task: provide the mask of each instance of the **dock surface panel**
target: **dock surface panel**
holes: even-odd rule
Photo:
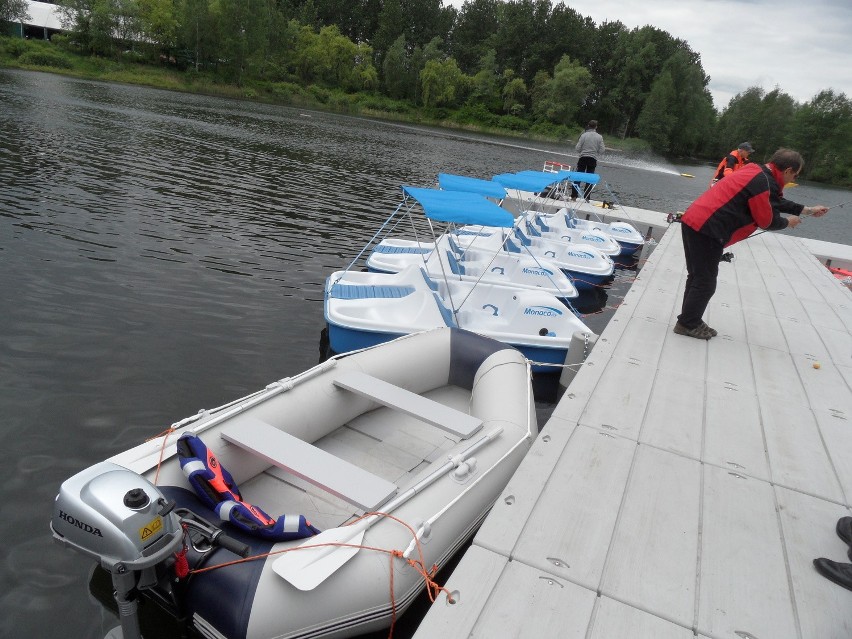
[[[835,534],[836,519],[849,514],[852,489],[852,296],[813,255],[800,238],[767,232],[734,246],[735,262],[720,264],[718,288],[704,319],[720,333],[708,342],[672,333],[681,302],[685,271],[679,224],[666,232],[452,575],[446,585],[458,600],[453,605],[441,594],[415,633],[416,639],[467,637],[609,638],[846,639],[852,636],[852,594],[816,573],[812,559],[822,556],[846,563],[847,547]]]

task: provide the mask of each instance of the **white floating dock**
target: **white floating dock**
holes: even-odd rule
[[[814,256],[804,240],[767,232],[731,247],[736,261],[720,265],[719,286],[705,318],[720,334],[708,342],[673,334],[672,329],[681,304],[685,272],[679,224],[672,226],[658,245],[446,585],[458,601],[451,605],[442,594],[417,629],[416,639],[465,637],[609,638],[846,639],[852,636],[852,593],[819,576],[811,562],[819,556],[847,562],[846,545],[834,534],[837,518],[850,514],[852,475],[852,296]]]

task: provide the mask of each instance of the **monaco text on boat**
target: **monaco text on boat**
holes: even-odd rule
[[[377,347],[335,357],[303,373],[276,382],[244,398],[177,422],[168,432],[84,470],[63,482],[55,502],[51,526],[56,541],[97,561],[111,575],[124,639],[139,638],[138,600],[154,601],[203,637],[237,639],[348,637],[389,627],[430,580],[433,572],[469,538],[506,484],[538,432],[528,364],[514,348],[469,332],[445,328],[410,335]]]

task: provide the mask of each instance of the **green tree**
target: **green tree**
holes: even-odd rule
[[[391,97],[398,100],[405,98],[412,94],[411,85],[411,77],[408,58],[406,54],[405,39],[404,35],[400,35],[385,54],[383,64],[383,78],[385,91]]]
[[[708,79],[694,57],[684,50],[678,50],[664,63],[660,76],[653,84],[650,92],[637,119],[637,130],[656,152],[690,156],[707,143],[715,124],[715,112],[712,105],[712,98],[706,88]]]
[[[677,100],[674,83],[670,71],[664,71],[654,83],[649,96],[637,121],[637,128],[642,138],[648,142],[655,151],[662,153],[666,153],[670,150],[671,134],[676,123],[676,117],[670,112],[671,104]]]
[[[533,114],[539,121],[546,121],[548,118],[547,114],[551,106],[552,86],[552,78],[548,72],[544,70],[539,70],[534,77],[530,94],[531,106]]]
[[[777,149],[787,144],[788,133],[793,123],[798,105],[793,98],[777,88],[764,95],[760,105],[760,116],[756,122],[750,136],[743,139],[750,141],[760,152],[760,156],[767,157]]]
[[[0,22],[15,22],[28,20],[30,16],[28,12],[28,3],[24,0],[0,0]]]
[[[142,40],[157,48],[168,51],[172,49],[176,43],[178,24],[175,3],[171,0],[139,0],[139,24]]]
[[[266,58],[269,26],[263,0],[213,0],[212,10],[217,26],[219,55],[222,60],[222,69],[227,79],[241,85],[247,76],[251,77],[259,74]]]
[[[616,90],[618,77],[614,69],[618,68],[618,58],[614,55],[619,48],[621,39],[625,37],[628,31],[621,22],[604,22],[595,29],[594,36],[586,54],[585,63],[592,75],[594,85],[591,93],[587,98],[585,107],[580,110],[580,120],[595,119],[608,124],[599,129],[603,132],[626,134],[626,129],[623,125],[625,118],[617,103],[618,94]]]
[[[526,81],[533,80],[535,73],[543,67],[540,53],[536,44],[545,30],[550,11],[550,0],[518,0],[511,2],[503,2],[498,5],[498,28],[493,42],[497,53],[497,61],[501,68],[513,68]]]
[[[716,118],[711,96],[707,88],[709,81],[700,64],[685,50],[678,50],[663,64],[663,73],[670,73],[675,91],[675,98],[667,107],[674,120],[673,125],[668,133],[670,141],[668,151],[673,154],[681,156],[694,154],[706,145],[712,134]]]
[[[106,55],[111,55],[115,53],[115,34],[126,32],[122,25],[122,20],[130,17],[122,12],[122,8],[116,0],[61,0],[62,4],[58,5],[60,20],[65,28],[79,45],[82,51],[93,54]]]
[[[452,7],[443,7],[443,0],[401,0],[406,26],[406,40],[415,46],[424,46],[436,39],[444,41],[452,29],[458,12]]]
[[[498,23],[498,9],[500,4],[499,0],[465,0],[452,31],[450,43],[450,52],[465,73],[474,73],[480,60],[490,50],[494,50]]]
[[[464,76],[453,58],[448,58],[442,61],[434,60],[427,61],[420,75],[422,102],[425,107],[453,106],[457,104],[459,95],[464,89],[465,76]]]
[[[399,0],[384,0],[381,11],[378,16],[378,26],[372,41],[373,47],[376,54],[376,62],[383,67],[383,59],[390,47],[398,41],[399,37],[403,37],[405,43],[405,21],[402,6]]]
[[[372,50],[366,43],[357,45],[340,33],[339,29],[333,25],[322,28],[317,35],[310,26],[301,27],[296,43],[296,49],[294,57],[296,71],[303,81],[310,82],[315,81],[330,87],[339,87],[349,91],[374,88],[378,86],[378,75],[372,64]]]
[[[752,135],[760,126],[760,122],[764,92],[760,87],[750,87],[732,98],[720,117],[717,125],[715,137],[716,141],[711,148],[712,156],[720,158],[727,154],[739,144],[745,141],[753,141]],[[764,154],[766,149],[759,149],[759,153]]]
[[[176,47],[181,58],[194,67],[195,71],[199,71],[202,66],[215,61],[218,48],[215,25],[208,0],[178,0],[175,6],[175,11],[177,16],[176,35]]]
[[[507,70],[504,74],[504,86],[502,91],[503,105],[504,112],[518,116],[524,112],[528,97],[528,92],[527,87],[522,78],[516,76],[512,70]]]
[[[592,87],[591,75],[588,69],[564,55],[555,68],[550,88],[551,92],[550,96],[551,104],[547,114],[549,119],[554,122],[567,125],[573,123],[575,116],[587,97]]]
[[[354,42],[363,42],[372,40],[377,28],[378,17],[382,9],[382,0],[313,0],[318,23],[323,26],[336,25],[342,34]]]
[[[563,55],[568,55],[572,59],[588,67],[594,45],[595,33],[595,25],[591,18],[584,17],[575,10],[560,2],[553,6],[545,28],[545,32],[540,35],[542,65],[546,68],[554,68]]]
[[[810,101],[800,107],[796,113],[789,138],[789,145],[802,153],[805,160],[804,176],[812,180],[852,186],[852,124],[852,102],[842,93],[836,93],[831,89],[822,91]]]
[[[501,109],[502,101],[498,84],[498,77],[495,52],[489,49],[480,61],[479,70],[471,80],[471,91],[468,99],[470,103],[476,103],[483,104],[490,112],[496,112]]]

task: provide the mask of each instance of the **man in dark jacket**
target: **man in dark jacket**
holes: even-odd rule
[[[748,164],[719,182],[693,202],[682,217],[682,234],[687,272],[682,311],[674,328],[675,333],[701,339],[709,339],[718,333],[704,322],[702,317],[710,300],[715,292],[719,266],[724,248],[748,237],[758,227],[767,230],[778,230],[799,225],[800,216],[812,215],[819,218],[829,210],[824,206],[809,207],[784,199],[783,186],[794,181],[803,167],[802,155],[789,149],[778,149],[766,165]]]

